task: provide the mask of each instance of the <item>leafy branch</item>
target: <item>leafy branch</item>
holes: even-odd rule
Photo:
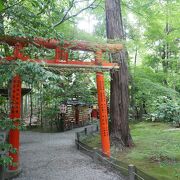
[[[101,2],[100,0],[96,5],[95,3],[99,0],[95,0],[84,8],[83,8],[76,13],[72,15],[68,16],[70,12],[75,5],[76,4],[80,2],[83,2],[81,1],[77,1],[73,0],[69,3],[70,5],[66,12],[60,21],[53,25],[53,29],[54,28],[68,20],[77,16],[84,11],[88,9],[94,9],[98,7]]]
[[[11,5],[1,10],[0,13],[1,13],[11,8],[12,8],[17,5],[21,4],[24,0],[19,0],[21,1],[18,1]]]

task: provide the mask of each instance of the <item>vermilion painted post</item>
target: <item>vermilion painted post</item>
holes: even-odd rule
[[[9,117],[14,121],[14,125],[17,126],[20,124],[15,120],[21,118],[21,80],[20,76],[16,75],[12,80],[11,82],[10,91],[10,113]],[[11,129],[9,133],[9,142],[12,146],[12,147],[16,149],[18,151],[15,153],[9,153],[9,154],[13,159],[13,164],[15,164],[15,166],[13,166],[13,165],[9,167],[9,170],[17,170],[19,166],[19,130],[17,129]]]
[[[63,57],[61,57],[63,61],[68,62],[68,55],[69,57],[68,51],[63,49],[62,51],[61,49],[62,55],[61,56]]]
[[[61,56],[61,51],[60,47],[56,47],[55,52],[55,61],[57,64],[60,60]]]
[[[68,58],[69,56],[68,51],[65,51],[65,61],[68,62]]]
[[[109,157],[110,157],[110,142],[109,135],[108,120],[107,105],[105,91],[104,81],[104,77],[103,72],[97,72],[96,75],[97,84],[98,100],[99,111],[100,119],[100,129],[101,137],[102,149],[103,153]],[[97,64],[99,60],[100,63],[102,59],[102,54],[101,52],[97,52],[96,55],[96,60]]]

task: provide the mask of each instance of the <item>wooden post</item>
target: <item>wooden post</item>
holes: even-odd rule
[[[79,146],[79,140],[80,136],[78,132],[77,131],[76,136],[77,147],[78,151],[80,149]]]
[[[87,128],[84,129],[85,135],[87,135]]]
[[[61,56],[61,51],[60,47],[56,47],[55,50],[55,61],[57,64],[60,60]]]
[[[102,72],[97,72],[96,75],[97,86],[98,96],[99,116],[100,114],[100,128],[101,138],[102,148],[102,152],[109,157],[110,157],[110,141],[109,137],[108,120],[107,105],[105,91],[104,80],[104,76]],[[96,54],[96,64],[101,63],[102,59],[102,51],[97,51]]]
[[[131,164],[128,166],[128,168],[129,180],[135,180],[136,178],[135,171],[136,173],[135,166]]]
[[[99,130],[99,126],[97,124],[96,129],[97,133]]]
[[[21,80],[20,76],[16,75],[12,80],[10,90],[10,113],[9,117],[14,121],[14,125],[17,126],[19,125],[19,121],[18,123],[16,120],[21,118]],[[15,165],[16,166],[11,166],[10,165],[9,170],[17,170],[19,166],[19,131],[16,127],[16,129],[11,129],[9,133],[9,143],[13,145],[11,146],[16,149],[17,152],[15,153],[11,153],[10,151],[9,155],[13,158],[13,162]]]

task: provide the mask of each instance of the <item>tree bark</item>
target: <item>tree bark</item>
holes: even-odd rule
[[[115,145],[120,147],[121,148],[125,146],[129,147],[132,146],[132,139],[130,133],[128,121],[128,109],[129,105],[128,84],[128,79],[127,56],[127,51],[124,49],[123,51],[116,53],[112,55],[113,58],[113,62],[115,62],[119,63],[120,67],[119,71],[113,70],[110,72],[111,76],[111,94],[110,101],[111,99],[110,106],[110,115],[112,123],[111,138],[111,142]],[[121,1],[119,0],[106,0],[106,24],[107,38],[121,41],[125,39],[123,27],[121,8]]]

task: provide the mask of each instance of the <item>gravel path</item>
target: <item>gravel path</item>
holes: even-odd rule
[[[92,159],[88,156],[87,156],[76,149],[74,141],[75,135],[75,131],[78,131],[78,129],[74,130],[61,133],[48,133],[26,132],[21,132],[21,144],[20,155],[21,159],[20,160],[21,164],[22,172],[19,177],[15,178],[17,180],[78,180],[124,180],[114,173],[110,171],[104,167],[94,163]]]

